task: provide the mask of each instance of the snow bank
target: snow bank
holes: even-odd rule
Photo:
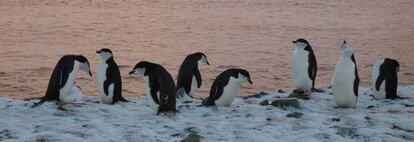
[[[39,107],[32,109],[28,108],[37,100],[26,101],[0,98],[0,141],[98,141],[102,142],[111,141],[121,142],[125,141],[179,141],[192,133],[197,133],[203,137],[203,141],[305,141],[309,142],[318,141],[412,141],[414,137],[414,86],[398,88],[399,96],[411,98],[402,100],[376,100],[372,98],[372,92],[367,88],[361,88],[356,109],[335,109],[334,97],[328,93],[313,93],[310,100],[299,100],[300,108],[288,108],[284,110],[273,106],[262,106],[258,104],[263,100],[289,96],[289,93],[275,93],[259,98],[252,98],[246,99],[236,98],[231,108],[196,107],[200,104],[178,104],[180,112],[175,116],[156,116],[151,108],[147,105],[151,99],[131,99],[132,103],[119,103],[115,105],[106,105],[97,103],[95,98],[86,99],[81,106],[66,105],[67,111],[57,110],[57,106],[53,102],[46,103]],[[289,118],[285,116],[293,112],[304,113],[301,118]]]

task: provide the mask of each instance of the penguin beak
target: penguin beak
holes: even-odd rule
[[[129,75],[134,74],[136,72],[133,70],[129,72]]]
[[[343,44],[347,44],[346,39],[345,41],[344,39]]]
[[[211,64],[207,61],[209,60],[206,60],[206,64],[209,65]]]
[[[292,41],[293,44],[296,44],[298,42],[296,41]]]
[[[252,83],[251,79],[248,79],[248,82],[252,85],[253,85],[253,81]]]
[[[102,53],[102,51],[96,51],[97,55],[98,54]]]
[[[90,70],[89,69],[89,74],[91,78],[92,76],[92,74]]]

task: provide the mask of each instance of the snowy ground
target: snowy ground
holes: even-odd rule
[[[409,99],[392,101],[388,100],[376,100],[372,99],[370,90],[366,88],[361,88],[356,109],[334,109],[333,96],[328,93],[313,93],[310,100],[299,100],[301,108],[289,108],[285,110],[271,106],[261,106],[257,104],[265,99],[272,99],[278,97],[286,97],[290,93],[276,93],[259,98],[253,98],[247,99],[237,98],[230,108],[215,108],[195,107],[199,104],[179,107],[180,112],[175,116],[154,116],[152,109],[146,105],[149,100],[143,99],[131,99],[136,103],[122,103],[114,105],[108,105],[100,104],[95,101],[85,101],[82,107],[66,106],[68,111],[57,110],[55,103],[46,103],[39,107],[32,109],[28,108],[37,100],[26,101],[20,100],[12,100],[0,97],[0,141],[97,141],[101,142],[112,141],[120,142],[127,141],[180,141],[191,133],[197,133],[202,136],[204,141],[327,141],[414,141],[414,86],[399,88],[398,92],[400,96],[411,98]],[[301,118],[289,118],[285,116],[293,112],[299,112],[304,114]]]

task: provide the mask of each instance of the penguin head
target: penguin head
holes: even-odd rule
[[[200,52],[196,52],[198,53],[194,53],[193,55],[196,56],[196,57],[198,61],[198,62],[199,67],[200,65],[204,65],[205,64],[210,65],[208,61],[207,57],[204,53]]]
[[[96,51],[96,53],[100,55],[103,60],[106,60],[113,57],[112,52],[110,49],[106,48],[102,48],[101,50]]]
[[[391,67],[395,68],[397,73],[398,71],[399,73],[400,66],[399,62],[396,60],[388,58],[385,58],[384,61],[384,63],[387,63],[391,65]]]
[[[351,45],[344,40],[341,46],[341,55],[349,57],[351,57],[353,53],[353,49],[352,49]]]
[[[297,39],[296,41],[292,41],[293,44],[295,44],[295,47],[302,49],[303,49],[309,45],[309,42],[306,40],[302,38]]]
[[[76,60],[81,63],[80,68],[80,69],[84,71],[91,76],[92,76],[92,75],[89,62],[88,62],[87,58],[82,55],[78,55],[78,58]]]
[[[142,61],[138,63],[137,63],[133,69],[129,72],[130,75],[135,74],[139,76],[144,76],[146,75],[146,71],[151,67],[153,63],[151,63],[147,61]]]
[[[235,70],[238,76],[238,78],[241,82],[245,83],[249,82],[247,83],[253,84],[253,82],[251,80],[250,75],[248,71],[243,69],[239,69]]]

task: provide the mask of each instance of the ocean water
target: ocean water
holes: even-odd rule
[[[399,85],[413,84],[414,22],[414,1],[410,0],[388,1],[384,0],[364,1],[351,0],[342,2],[332,1],[321,2],[316,0],[298,1],[252,1],[248,0],[236,1],[190,1],[133,0],[117,1],[113,0],[99,1],[78,0],[64,1],[45,0],[41,1],[7,0],[0,2],[1,15],[0,20],[0,91],[2,96],[18,99],[42,96],[45,91],[52,71],[59,58],[66,54],[82,54],[90,60],[94,76],[99,63],[99,57],[94,51],[104,48],[112,49],[117,63],[121,66],[120,70],[123,77],[124,95],[128,97],[140,97],[145,93],[144,80],[127,75],[134,65],[143,59],[161,64],[175,77],[178,73],[178,68],[186,55],[200,51],[206,53],[211,64],[202,68],[203,85],[197,93],[198,98],[208,96],[212,82],[219,73],[229,68],[243,68],[250,71],[254,85],[243,85],[240,95],[249,95],[263,91],[271,92],[280,89],[293,89],[290,73],[291,57],[293,46],[291,41],[300,38],[306,38],[314,48],[318,63],[317,88],[324,88],[329,86],[334,68],[339,56],[341,42],[345,39],[353,46],[361,80],[361,86],[370,87],[372,66],[377,60],[387,57],[397,59],[401,65],[399,76]],[[84,73],[80,73],[77,82],[87,96],[98,96],[95,80],[95,76],[91,78]]]

